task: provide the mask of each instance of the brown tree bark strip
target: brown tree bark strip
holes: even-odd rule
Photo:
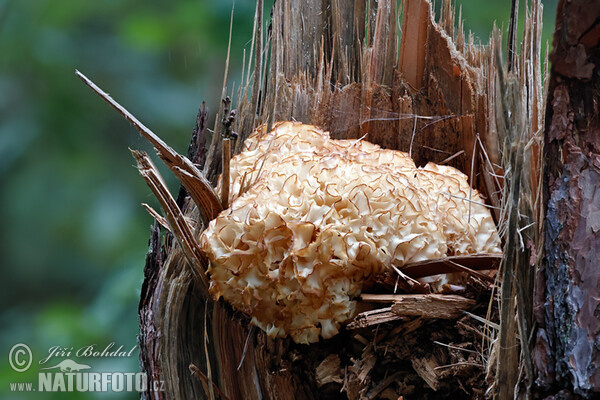
[[[544,243],[545,256],[537,277],[535,315],[539,326],[535,351],[538,383],[543,391],[555,398],[565,398],[574,393],[587,398],[597,397],[600,390],[600,161],[600,2],[593,0],[561,0],[558,7],[554,46],[550,59],[552,65],[550,81],[544,144],[544,200],[546,214]]]
[[[508,52],[507,69],[509,72],[513,70],[513,66],[515,62],[517,55],[517,26],[518,22],[519,0],[512,0],[511,13],[509,26],[508,37]]]
[[[173,166],[172,171],[183,185],[187,190],[190,196],[200,211],[206,222],[207,223],[216,217],[222,210],[220,199],[217,203],[216,193],[210,184],[202,175],[196,176],[187,171],[176,166]]]
[[[144,271],[144,279],[141,291],[140,301],[138,306],[139,312],[140,334],[138,337],[138,344],[140,348],[140,363],[142,367],[142,371],[147,373],[149,380],[153,381],[160,381],[161,377],[161,368],[159,359],[158,338],[155,320],[151,317],[153,316],[145,311],[151,309],[153,304],[154,296],[159,285],[159,276],[163,266],[164,256],[162,249],[160,226],[155,222],[151,229],[151,235],[149,241],[149,249],[146,257]],[[140,394],[142,399],[151,399],[160,400],[164,399],[164,392],[151,392],[147,391]]]

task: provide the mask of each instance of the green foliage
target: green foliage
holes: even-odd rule
[[[466,31],[472,31],[477,37],[481,38],[481,43],[486,43],[488,39],[494,24],[502,30],[505,43],[506,41],[511,9],[511,0],[497,0],[484,2],[477,0],[456,0],[457,11],[460,7],[465,24]],[[542,44],[545,53],[545,49],[546,43],[552,44],[552,35],[554,31],[554,24],[557,4],[558,0],[542,0],[543,9],[543,21]],[[525,6],[529,7],[530,2],[521,1],[519,4],[519,38],[522,37]]]
[[[0,264],[4,273],[0,285],[2,331],[1,335],[0,392],[3,398],[91,398],[92,394],[9,394],[9,382],[37,381],[38,362],[52,346],[79,347],[95,343],[101,347],[113,342],[130,348],[136,344],[138,302],[151,217],[138,205],[146,201],[159,208],[134,168],[128,147],[152,151],[132,127],[84,86],[73,74],[76,68],[88,75],[181,152],[185,152],[199,103],[218,104],[226,51],[232,2],[108,0],[102,2],[34,0],[0,1],[0,222]],[[231,76],[238,76],[244,47],[249,48],[254,2],[237,0],[232,45]],[[20,341],[31,346],[35,364],[23,374],[13,371],[6,360],[11,347]],[[138,371],[137,353],[129,359],[97,359],[90,362],[95,371]],[[177,183],[163,170],[174,192]],[[121,394],[112,398],[138,398],[135,394]]]

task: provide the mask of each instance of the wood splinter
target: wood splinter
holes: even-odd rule
[[[460,317],[464,310],[472,308],[477,301],[456,295],[448,295],[430,294],[428,295],[397,295],[391,308],[391,312],[399,316],[406,317],[421,317],[425,319],[456,319]]]
[[[231,99],[227,96],[223,101],[223,114],[222,123],[223,127],[222,134],[223,138],[222,143],[222,170],[221,205],[224,210],[229,208],[230,178],[231,141],[237,139],[237,134],[232,131],[231,127],[235,119],[236,110],[228,111],[231,104]]]
[[[465,309],[469,309],[476,304],[475,300],[456,295],[424,294],[403,295],[381,294],[361,294],[360,299],[365,302],[376,303],[393,303],[391,307],[378,310],[369,311],[363,314],[367,317],[373,314],[378,315],[382,312],[393,314],[400,317],[420,317],[424,319],[455,319],[460,317]]]
[[[346,326],[347,329],[358,329],[389,322],[396,321],[404,319],[396,314],[392,312],[391,308],[389,307],[385,308],[367,311],[360,313],[354,318]]]
[[[193,234],[193,229],[187,222],[184,216],[171,195],[160,173],[147,154],[139,151],[131,150],[132,154],[136,160],[139,172],[155,195],[161,206],[165,215],[165,218],[175,237],[179,242],[186,257],[192,265],[192,272],[198,279],[200,284],[200,288],[207,296],[209,286],[205,272],[205,262]]]
[[[83,74],[76,70],[75,73],[85,84],[108,103],[135,127],[141,135],[149,141],[155,148],[159,156],[164,162],[178,178],[186,189],[194,201],[209,221],[215,218],[217,214],[221,211],[221,203],[218,196],[208,181],[191,161],[186,157],[181,155],[168,145],[158,136],[142,123],[126,109],[109,95]]]

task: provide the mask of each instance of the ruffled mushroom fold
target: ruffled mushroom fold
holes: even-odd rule
[[[311,125],[284,121],[275,125],[272,132],[256,131],[245,142],[243,151],[231,160],[230,208],[222,212],[201,235],[201,248],[210,261],[210,291],[216,298],[222,297],[237,309],[251,316],[252,322],[273,337],[291,336],[298,343],[310,343],[334,336],[342,323],[355,315],[355,298],[370,278],[392,266],[453,255],[500,252],[500,241],[491,215],[476,190],[470,190],[467,176],[454,168],[430,163],[419,169],[405,152],[384,149],[363,140],[334,140],[325,132]]]

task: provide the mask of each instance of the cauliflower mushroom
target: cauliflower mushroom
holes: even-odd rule
[[[209,260],[210,292],[217,298],[222,297],[237,309],[251,316],[252,322],[273,337],[291,336],[297,343],[310,343],[334,336],[343,322],[355,315],[355,298],[369,279],[391,267],[453,255],[500,252],[500,242],[494,222],[477,191],[473,189],[468,202],[470,189],[466,175],[451,167],[430,163],[419,169],[405,152],[384,149],[363,140],[332,140],[327,133],[313,126],[294,122],[280,122],[269,133],[260,128],[246,140],[243,151],[231,159],[230,208],[219,214],[201,235],[201,248]]]

